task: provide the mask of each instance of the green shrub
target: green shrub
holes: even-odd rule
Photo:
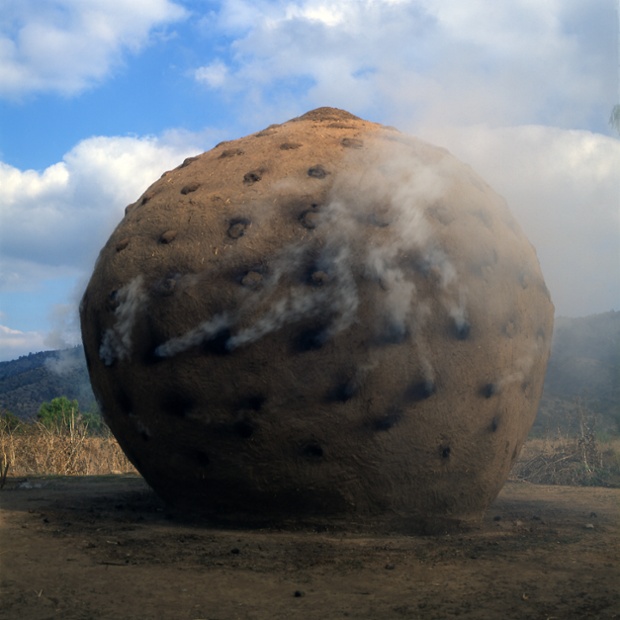
[[[70,400],[65,396],[61,396],[53,399],[48,402],[44,402],[40,407],[37,417],[38,421],[44,426],[49,429],[59,430],[74,428],[77,423],[87,428],[89,434],[98,434],[104,430],[104,425],[100,415],[93,412],[79,412],[79,405],[77,400]]]

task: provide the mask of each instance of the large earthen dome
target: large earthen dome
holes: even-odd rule
[[[93,387],[106,420],[125,452],[157,493],[175,507],[225,521],[273,523],[285,520],[343,519],[406,531],[433,531],[476,522],[502,486],[536,416],[552,334],[553,308],[533,249],[503,201],[479,176],[444,150],[340,110],[322,108],[241,139],[223,143],[167,172],[130,207],[100,254],[81,306],[83,339]]]

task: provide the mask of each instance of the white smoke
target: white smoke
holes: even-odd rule
[[[312,295],[302,292],[298,289],[292,289],[287,296],[276,301],[266,314],[260,317],[251,328],[242,330],[228,341],[227,347],[231,350],[251,343],[285,326],[302,318],[312,317],[322,313],[321,311],[326,301],[326,296],[323,292]]]
[[[51,357],[45,360],[45,367],[52,373],[59,376],[66,376],[76,371],[80,370],[83,366],[84,361],[81,347],[73,347],[75,348],[59,350],[53,357]]]
[[[195,328],[186,333],[181,336],[173,338],[156,348],[155,354],[160,357],[171,357],[203,343],[209,340],[225,329],[229,328],[232,322],[228,314],[224,313],[216,316],[202,323]]]
[[[111,365],[118,359],[122,360],[130,357],[132,349],[132,335],[138,314],[143,310],[148,298],[144,288],[144,279],[142,275],[137,275],[130,283],[118,290],[113,302],[118,304],[114,312],[115,321],[112,327],[106,330],[100,348],[100,357],[107,366]]]
[[[521,383],[526,380],[535,361],[540,358],[541,352],[543,347],[543,343],[540,337],[536,342],[528,346],[526,350],[516,359],[510,369],[499,381],[495,386],[498,392],[515,383]]]
[[[373,223],[380,228],[385,228],[384,234],[378,231],[379,241],[363,248],[362,262],[367,276],[378,281],[385,292],[382,310],[396,336],[411,331],[419,335],[431,311],[428,300],[421,298],[415,283],[411,278],[411,265],[403,265],[402,258],[413,255],[423,265],[437,285],[439,301],[460,331],[467,323],[467,289],[458,280],[457,271],[444,249],[440,247],[426,214],[428,207],[441,202],[455,177],[464,174],[457,163],[445,151],[437,150],[431,156],[419,148],[419,143],[399,134],[382,133],[379,140],[365,140],[367,149],[352,154],[349,169],[336,180],[333,192],[341,198],[334,204],[333,228],[346,237],[346,243],[355,244],[355,238],[360,236],[360,221]],[[425,345],[420,341],[418,345],[423,366],[428,379],[432,380],[434,372],[424,351]],[[362,163],[353,161],[357,157],[362,158]]]
[[[296,242],[284,247],[270,262],[268,273],[261,274],[259,285],[240,290],[237,304],[224,312],[210,317],[193,329],[160,345],[155,351],[159,357],[170,357],[215,338],[224,330],[231,332],[224,346],[229,350],[246,346],[301,320],[319,318],[326,324],[318,337],[328,339],[347,329],[357,320],[360,301],[356,275],[377,282],[385,292],[376,319],[386,321],[394,337],[417,332],[417,344],[426,378],[432,382],[434,373],[425,344],[420,340],[423,325],[431,313],[431,300],[420,298],[406,256],[415,256],[427,269],[438,289],[439,304],[453,320],[458,331],[467,324],[467,289],[459,283],[456,269],[436,238],[426,213],[428,208],[443,198],[455,174],[463,174],[445,151],[437,150],[432,153],[433,161],[416,143],[395,133],[386,132],[378,139],[370,138],[364,149],[353,152],[335,179],[327,202],[317,209],[316,222],[322,233],[320,251],[309,241]],[[107,339],[118,355],[126,350],[120,329],[116,327]],[[368,239],[369,224],[376,226],[376,236]],[[305,278],[298,275],[314,268],[315,272]],[[281,192],[286,181],[280,181],[277,186]]]

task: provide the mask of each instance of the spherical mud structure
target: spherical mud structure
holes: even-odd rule
[[[157,493],[179,509],[242,522],[343,518],[406,531],[433,531],[476,522],[501,488],[535,417],[550,348],[553,309],[534,251],[503,202],[468,166],[436,147],[339,110],[323,108],[239,140],[224,143],[165,174],[132,205],[102,251],[81,305],[83,339],[93,387],[106,420],[125,452]]]

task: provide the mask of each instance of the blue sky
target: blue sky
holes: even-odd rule
[[[324,105],[340,107],[366,119],[391,125],[446,148],[477,170],[506,200],[536,249],[559,316],[577,316],[620,309],[620,140],[607,120],[619,97],[618,1],[609,0],[519,0],[491,3],[481,0],[294,0],[2,0],[0,19],[0,360],[80,342],[76,308],[98,253],[125,210],[161,173],[224,139],[233,139]]]

